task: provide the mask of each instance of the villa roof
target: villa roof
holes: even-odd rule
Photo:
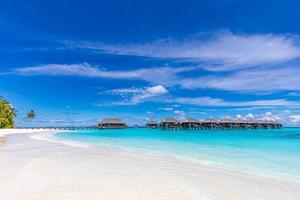
[[[125,124],[121,119],[117,118],[105,118],[103,119],[102,119],[100,123],[103,124]]]
[[[200,121],[194,118],[187,118],[181,121],[183,123],[200,123]]]
[[[162,123],[180,123],[180,121],[174,118],[166,118],[162,120]]]
[[[209,119],[205,119],[204,121],[201,122],[204,123],[219,123],[219,121],[215,119],[207,118]]]
[[[155,121],[149,121],[145,124],[156,124],[154,125],[159,124]]]
[[[247,123],[247,121],[242,119],[237,119],[236,121],[235,119],[235,123],[244,123],[242,124]]]
[[[236,120],[225,118],[219,121],[221,123],[235,123],[236,121]]]
[[[265,124],[274,123],[272,121],[262,120],[257,120],[256,123],[261,123]]]

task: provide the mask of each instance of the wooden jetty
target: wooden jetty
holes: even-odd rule
[[[173,130],[183,129],[184,130],[235,130],[258,129],[279,129],[283,127],[283,126],[280,122],[276,121],[257,120],[225,119],[220,120],[209,118],[201,121],[193,118],[187,118],[181,121],[175,118],[167,118],[163,119],[160,123],[153,121],[148,121],[145,126],[137,126],[131,127],[127,126],[125,122],[118,118],[106,118],[100,121],[98,125],[94,126],[82,127],[25,127],[19,127],[22,129],[35,129],[40,130],[38,129],[59,130],[91,130],[114,129],[120,129],[129,128],[136,129],[153,128],[157,128]]]

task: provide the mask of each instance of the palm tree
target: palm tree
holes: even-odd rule
[[[19,124],[26,120],[30,120],[35,118],[36,114],[34,110],[31,110],[26,113],[26,117],[23,118],[18,124]]]
[[[34,110],[30,110],[30,111],[26,113],[26,119],[30,120],[34,118],[35,118],[36,114]]]
[[[16,115],[16,111],[10,103],[9,105],[9,102],[5,100],[0,97],[0,128],[10,128],[14,127],[15,123],[14,122],[14,118]]]

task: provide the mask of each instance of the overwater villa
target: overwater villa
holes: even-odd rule
[[[100,120],[102,121],[98,124],[99,128],[104,129],[116,129],[125,128],[127,127],[126,123],[124,123],[121,119],[117,118],[106,118],[102,120]]]
[[[217,129],[221,126],[220,125],[219,121],[214,119],[208,118],[201,122],[201,124],[204,130],[205,129]]]
[[[149,121],[146,123],[146,127],[151,128],[158,128],[159,126],[159,124],[157,122],[153,121]]]
[[[223,128],[224,129],[236,129],[238,128],[238,124],[236,120],[228,119],[224,119],[219,121],[219,126]]]
[[[243,129],[252,128],[252,126],[250,125],[254,124],[249,121],[244,120],[240,119],[236,119],[238,120],[234,120],[235,125],[234,128],[237,129]],[[254,126],[253,127],[254,129]]]
[[[196,119],[192,118],[186,118],[185,120],[181,121],[181,127],[185,129],[188,129],[201,128],[202,125],[200,121]]]
[[[145,124],[147,128],[152,128],[173,129],[205,129],[222,130],[255,129],[278,129],[282,128],[282,124],[280,122],[272,121],[268,121],[256,120],[258,121],[250,120],[246,120],[238,119],[236,120],[232,119],[228,119],[218,120],[210,118],[201,121],[194,118],[187,118],[181,121],[175,118],[165,118],[159,123],[153,121],[149,121]],[[125,128],[128,126],[121,119],[117,118],[105,118],[98,124],[98,128],[103,129],[118,129]]]
[[[180,121],[174,118],[166,118],[162,120],[160,124],[160,127],[163,128],[180,128],[181,126],[181,125]]]
[[[260,121],[256,121],[254,125],[256,128],[269,129],[275,129],[282,128],[282,124],[279,122],[268,121],[258,120]]]
[[[230,119],[217,120],[215,119],[209,118],[202,121],[192,118],[187,118],[181,121],[178,120],[174,118],[164,118],[166,119],[162,120],[159,127],[167,129],[169,128],[171,129],[175,128],[188,129],[209,129],[222,130],[243,129],[278,129],[282,128],[282,124],[280,122],[272,121],[263,121],[257,120],[259,121],[236,119],[238,120]],[[150,123],[149,125],[145,125],[150,128]],[[154,128],[153,125],[152,128]]]

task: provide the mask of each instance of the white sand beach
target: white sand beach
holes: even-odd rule
[[[2,140],[0,140],[0,199],[11,200],[116,200],[161,200],[193,200],[222,200],[226,199],[235,200],[247,199],[256,200],[300,200],[300,185],[296,183],[250,174],[206,166],[187,161],[171,158],[147,155],[140,153],[104,148],[85,148],[81,146],[74,146],[33,139],[32,135],[41,135],[50,130],[40,130],[38,134],[35,130],[1,130]]]

